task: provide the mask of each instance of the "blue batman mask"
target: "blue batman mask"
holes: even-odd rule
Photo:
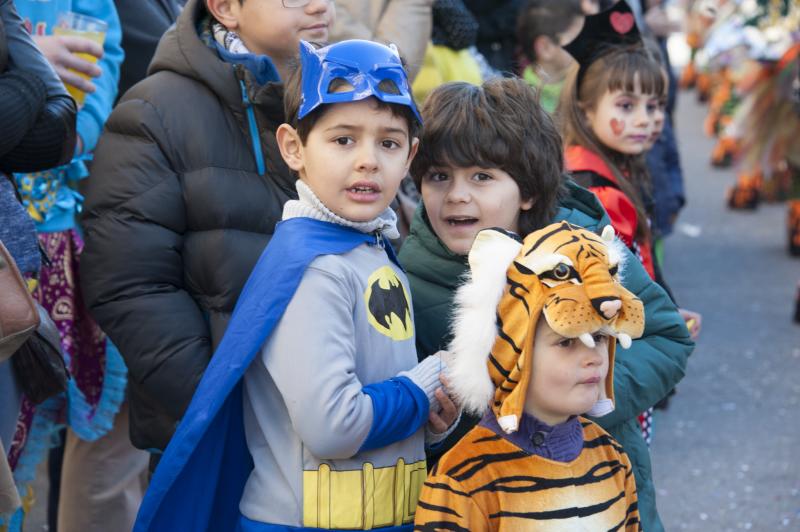
[[[388,46],[365,40],[347,40],[318,49],[304,41],[300,41],[300,54],[302,73],[302,99],[298,114],[299,120],[322,104],[358,101],[373,96],[386,103],[405,105],[411,108],[419,122],[423,123],[412,98],[408,79],[395,45]],[[342,80],[353,89],[340,92],[330,92],[331,83],[338,79]],[[398,89],[398,93],[394,94],[381,90],[378,85],[385,81],[389,81]]]

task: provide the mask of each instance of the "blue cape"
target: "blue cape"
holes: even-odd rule
[[[337,225],[305,218],[297,218],[278,223],[273,237],[254,268],[239,298],[229,325],[202,378],[187,410],[155,472],[137,517],[133,532],[218,532],[235,530],[240,517],[239,502],[253,465],[244,434],[241,380],[246,370],[279,321],[296,290],[308,265],[318,256],[345,253],[364,243],[377,243],[375,236]],[[387,242],[386,250],[392,260],[398,262]]]

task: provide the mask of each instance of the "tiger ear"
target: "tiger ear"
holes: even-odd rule
[[[468,259],[473,278],[477,276],[490,275],[491,270],[502,267],[503,271],[503,279],[505,279],[505,272],[512,261],[517,255],[522,246],[521,238],[515,233],[498,228],[482,229],[476,236],[468,255]]]
[[[494,394],[495,389],[488,372],[487,363],[497,332],[496,312],[506,286],[507,270],[523,245],[516,235],[500,229],[487,229],[479,232],[469,253],[470,272],[467,281],[457,290],[454,301],[454,317],[451,330],[452,339],[447,350],[451,353],[450,374],[451,390],[455,399],[468,412],[480,415],[484,412]]]
[[[613,241],[615,236],[615,232],[611,224],[604,227],[601,233],[601,237],[604,242],[609,243]]]

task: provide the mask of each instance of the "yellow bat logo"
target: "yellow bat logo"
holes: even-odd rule
[[[369,323],[382,334],[397,341],[407,340],[413,337],[414,329],[408,294],[402,282],[394,270],[388,266],[383,266],[371,274],[367,282],[367,289],[364,294]]]

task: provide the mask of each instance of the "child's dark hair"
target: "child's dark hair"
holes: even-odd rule
[[[422,178],[433,169],[443,166],[497,168],[509,174],[518,185],[522,200],[534,199],[534,205],[531,209],[519,212],[519,233],[525,235],[548,224],[555,213],[563,182],[563,147],[558,130],[549,115],[540,107],[536,93],[527,83],[518,78],[497,78],[476,86],[461,82],[448,83],[437,88],[428,97],[421,111],[425,126],[419,149],[410,171],[416,185],[421,189]]]
[[[634,93],[637,80],[643,93],[655,95],[660,98],[666,95],[668,83],[657,60],[641,45],[617,48],[600,57],[587,67],[578,86],[578,69],[574,68],[566,79],[557,113],[561,122],[561,129],[566,145],[580,145],[599,155],[614,173],[620,188],[636,205],[638,224],[636,234],[640,239],[649,233],[642,192],[649,191],[650,185],[644,155],[627,155],[618,153],[602,144],[594,134],[586,116],[587,111],[595,109],[598,101],[608,91],[622,90]]]
[[[533,44],[538,37],[546,36],[559,45],[558,36],[569,28],[576,18],[583,16],[580,0],[529,0],[520,11],[517,20],[517,40],[520,45],[525,56],[531,61],[537,61]]]
[[[302,70],[298,62],[291,64],[291,72],[284,85],[284,109],[286,122],[296,129],[302,143],[305,144],[310,132],[329,106],[329,104],[323,104],[315,109],[300,120],[297,118],[302,99]],[[410,107],[401,104],[387,103],[373,97],[377,109],[389,109],[393,116],[404,118],[408,126],[410,140],[420,136],[421,125]],[[389,80],[384,80],[378,86],[384,93],[399,94],[399,90],[395,83]],[[349,83],[341,78],[335,78],[327,88],[328,92],[336,92],[340,89],[349,87]]]

